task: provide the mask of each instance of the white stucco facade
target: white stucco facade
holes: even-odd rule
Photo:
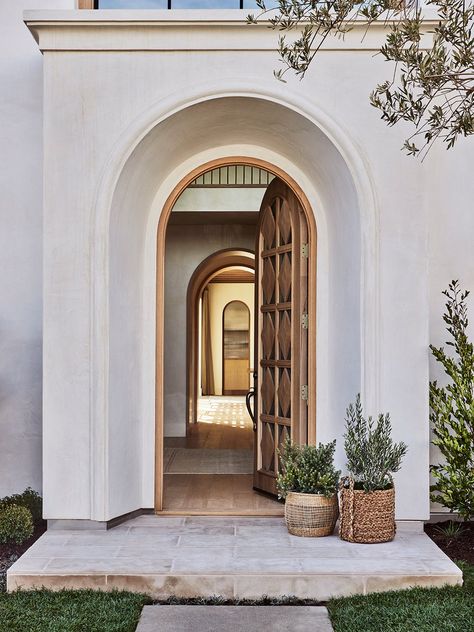
[[[390,410],[396,440],[408,442],[409,451],[397,480],[397,518],[419,520],[429,517],[429,430],[428,417],[429,343],[444,340],[441,324],[442,290],[456,276],[468,287],[474,287],[474,261],[470,241],[474,228],[471,142],[462,142],[450,153],[436,146],[422,164],[400,152],[406,130],[386,127],[368,103],[368,94],[391,70],[374,53],[383,36],[380,26],[373,27],[363,41],[358,30],[323,51],[304,81],[277,82],[271,73],[277,65],[276,35],[264,26],[248,27],[240,11],[185,12],[111,11],[28,11],[24,17],[43,54],[43,61],[25,26],[16,22],[6,46],[13,55],[18,37],[22,63],[3,70],[8,85],[32,83],[32,106],[19,111],[18,101],[1,113],[4,129],[16,118],[30,133],[17,143],[2,175],[2,212],[8,220],[1,237],[6,264],[0,270],[4,352],[0,388],[9,390],[9,405],[0,409],[1,428],[7,428],[6,454],[28,454],[27,465],[12,457],[4,489],[43,485],[46,518],[105,521],[154,503],[156,312],[164,307],[156,304],[157,229],[164,203],[177,183],[193,169],[213,159],[238,156],[265,160],[287,173],[304,190],[315,216],[317,231],[317,331],[315,336],[317,369],[317,440],[338,439],[338,462],[343,466],[342,439],[345,408],[360,390],[369,413]],[[40,477],[40,348],[43,340],[43,463]],[[13,373],[20,337],[29,363]],[[52,10],[72,3],[36,2]],[[43,250],[43,292],[39,291],[41,246]],[[35,395],[29,408],[24,394],[31,386]],[[20,203],[25,214],[11,214],[14,202]],[[41,71],[44,75],[42,118],[40,113]],[[43,168],[43,205],[37,170]],[[12,285],[12,269],[21,282]]]
[[[5,0],[0,3],[0,157],[2,168],[0,172],[0,413],[0,497],[13,492],[21,492],[29,485],[41,491],[42,479],[41,437],[42,411],[42,158],[42,57],[23,22],[23,9],[28,8],[45,7],[43,0],[33,0],[26,2],[9,2]],[[47,8],[69,8],[74,4],[73,0],[48,0]]]

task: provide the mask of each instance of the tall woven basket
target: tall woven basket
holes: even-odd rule
[[[395,518],[395,490],[393,486],[389,489],[366,492],[362,490],[355,490],[353,478],[345,479],[349,483],[348,487],[341,483],[340,500],[340,538],[349,542],[364,543],[381,543],[393,540],[396,531]]]
[[[337,495],[330,497],[326,497],[322,495],[291,492],[286,496],[285,509],[285,519],[288,530],[291,534],[299,536],[308,537],[327,536],[333,533],[339,513]]]

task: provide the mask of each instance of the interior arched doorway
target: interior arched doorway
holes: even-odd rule
[[[254,270],[255,266],[255,257],[253,252],[249,250],[231,249],[223,249],[209,256],[198,266],[193,275],[188,286],[187,299],[187,380],[186,384],[187,414],[187,423],[192,423],[196,421],[197,413],[198,383],[198,303],[204,287],[223,269],[235,266],[240,266]]]
[[[316,394],[316,246],[317,236],[314,215],[309,202],[301,187],[285,172],[279,167],[261,159],[237,156],[231,156],[208,162],[192,171],[177,184],[165,202],[158,225],[157,246],[157,258],[156,319],[157,323],[156,344],[156,392],[155,475],[155,511],[161,511],[163,506],[163,491],[164,375],[165,366],[163,350],[164,344],[164,310],[165,246],[166,230],[170,215],[177,200],[190,183],[211,170],[230,165],[239,165],[264,169],[275,176],[282,187],[287,189],[297,202],[307,230],[304,244],[298,242],[295,258],[307,257],[308,263],[305,273],[308,285],[306,302],[305,325],[312,333],[312,339],[307,351],[307,389]],[[187,375],[188,419],[193,420],[195,416],[197,395],[196,388],[197,382],[195,378],[197,369],[196,327],[188,327],[187,340],[191,352]],[[196,297],[202,289],[202,285],[209,276],[210,265],[214,265],[208,263],[197,269],[191,293],[188,297],[187,304],[196,321],[197,315],[195,311]],[[308,430],[305,440],[311,443],[316,439],[316,396],[309,400],[307,408]],[[288,247],[283,239],[280,245],[275,245],[275,252],[270,254],[276,261],[283,256],[281,274],[274,275],[274,281],[281,285],[285,266],[284,258],[288,259]],[[249,261],[249,252],[244,251],[239,254],[234,252],[234,266]],[[257,244],[266,242],[267,229],[265,222],[259,230]],[[278,226],[276,234],[284,234],[286,230],[283,225],[278,224],[279,210],[275,210],[275,220]],[[284,360],[281,368],[275,364],[275,371],[286,370],[288,360]],[[262,385],[262,400],[265,404],[264,391],[268,392],[268,382]],[[276,422],[279,412],[273,412],[275,428],[279,428]],[[279,390],[288,392],[284,379]],[[262,259],[261,266],[265,277],[266,260]],[[232,263],[223,264],[221,260],[218,270]],[[276,455],[278,445],[276,441],[274,449]],[[274,311],[277,318],[279,311]],[[289,334],[293,339],[294,333]],[[266,375],[270,372],[266,368]],[[286,413],[290,414],[287,407]]]
[[[251,317],[248,305],[240,299],[233,299],[225,305],[222,314],[222,395],[247,395],[249,390],[249,374],[251,370],[250,361],[250,341]]]

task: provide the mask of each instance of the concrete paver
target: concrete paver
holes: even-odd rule
[[[309,606],[145,606],[136,632],[257,632],[329,632],[333,631],[326,608]]]

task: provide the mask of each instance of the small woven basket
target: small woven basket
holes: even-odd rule
[[[289,492],[286,498],[285,505],[285,519],[288,530],[291,534],[299,536],[308,537],[328,536],[333,533],[339,513],[337,495],[330,497],[326,497],[322,495],[310,494],[293,492]]]
[[[393,540],[396,532],[395,515],[395,490],[393,486],[389,489],[366,492],[362,490],[355,490],[353,478],[342,480],[340,491],[340,538],[349,542],[364,543],[381,543]],[[348,480],[349,486],[344,485]]]

